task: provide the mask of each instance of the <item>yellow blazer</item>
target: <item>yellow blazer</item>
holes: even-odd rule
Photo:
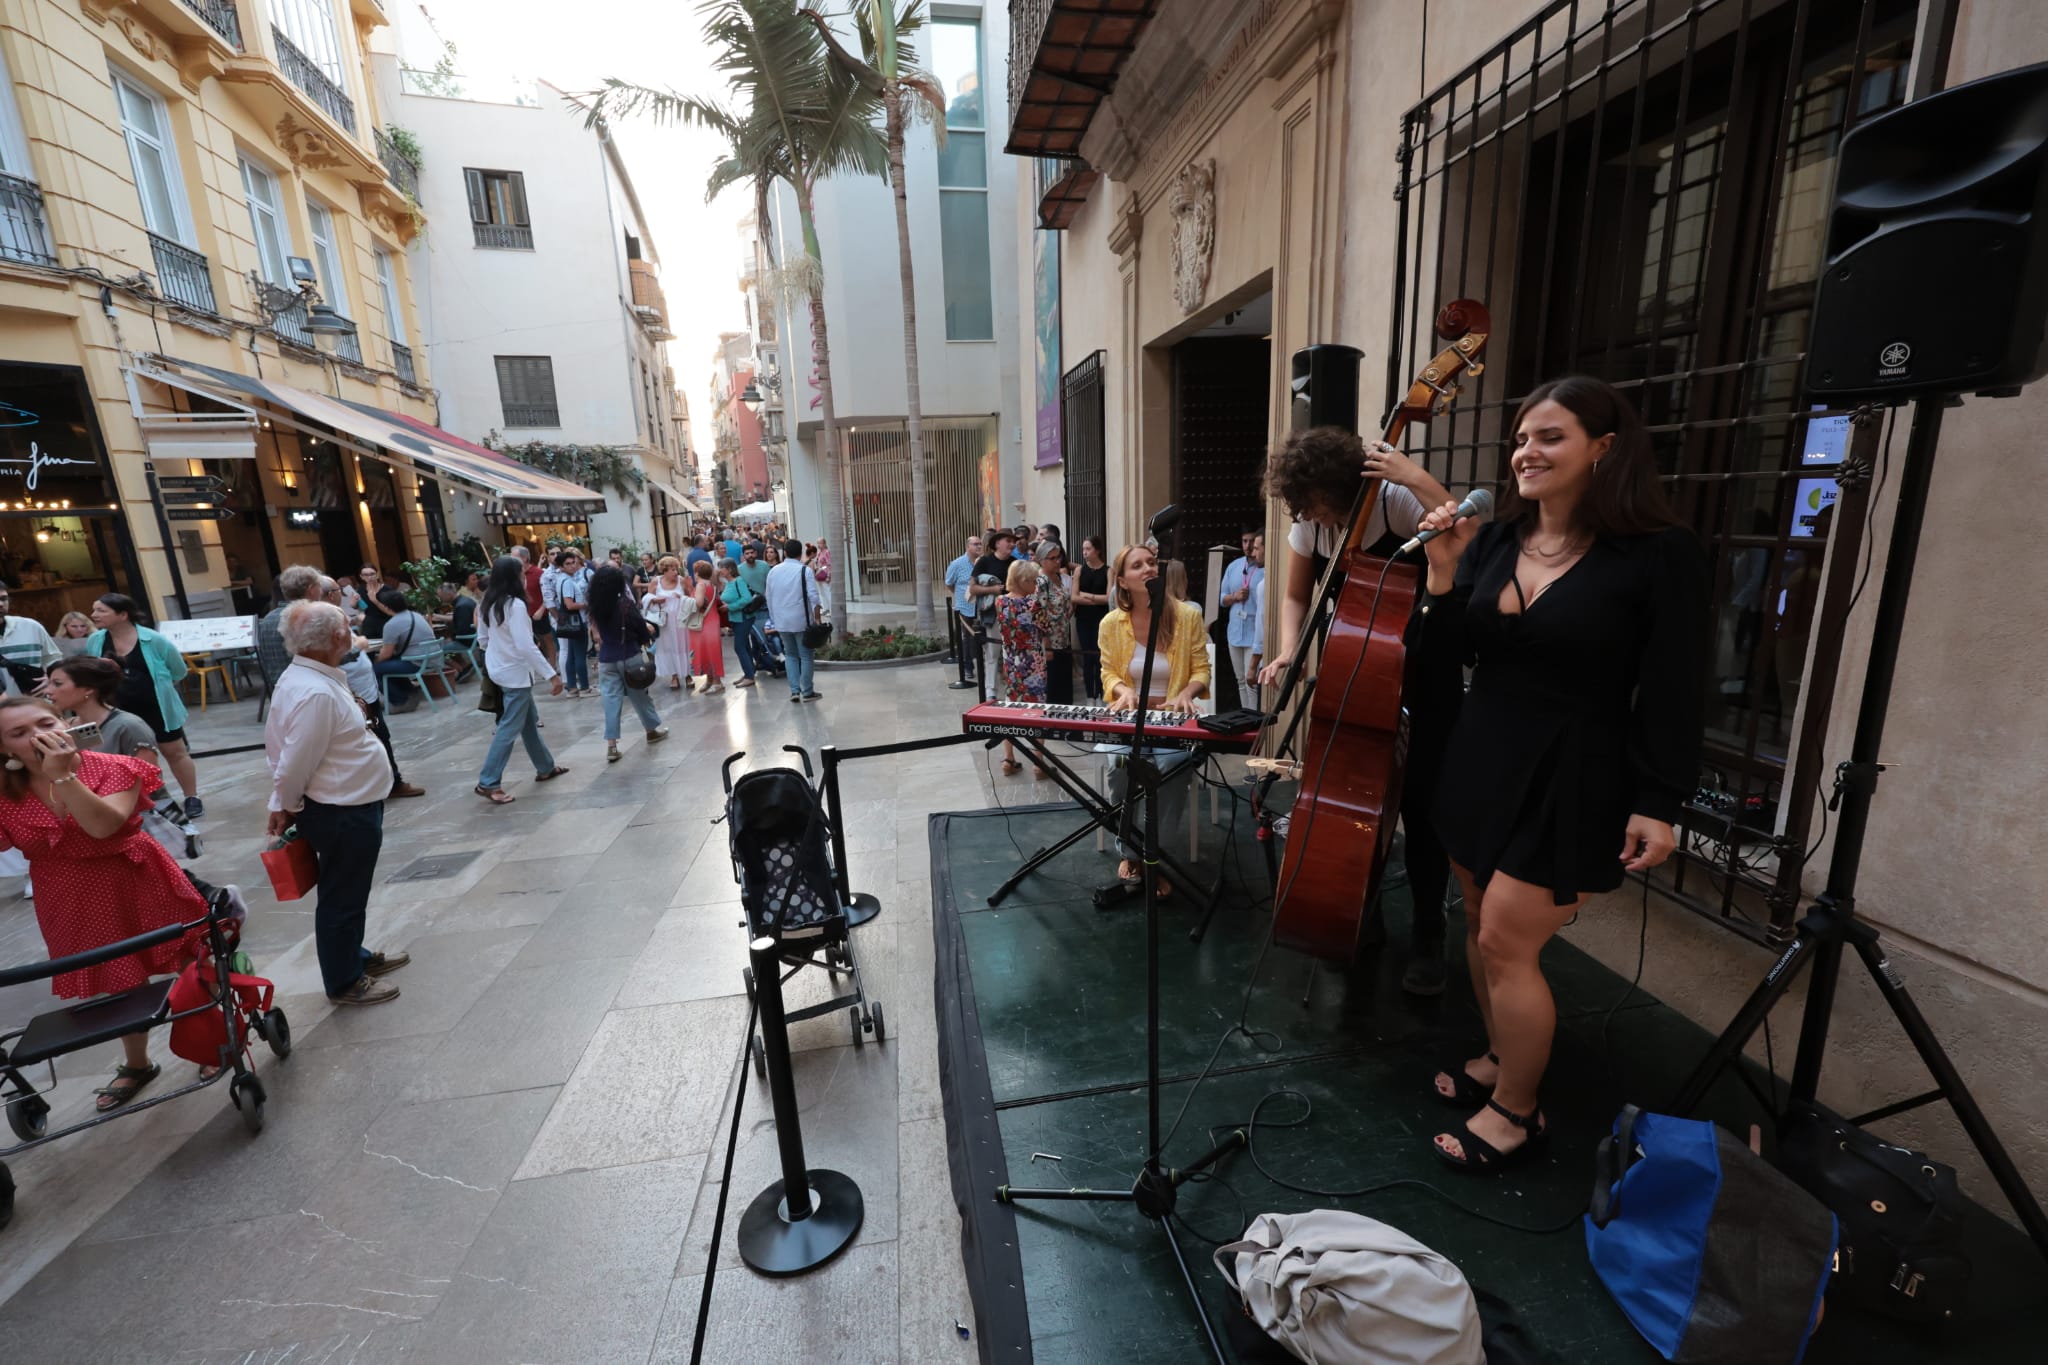
[[[1198,695],[1207,695],[1209,688],[1208,640],[1199,608],[1188,602],[1170,603],[1174,613],[1172,642],[1164,647],[1169,665],[1167,696],[1177,695],[1191,683],[1199,684]],[[1121,608],[1109,610],[1099,625],[1098,638],[1104,699],[1109,697],[1118,683],[1136,688],[1141,680],[1126,673],[1135,645],[1128,613]]]

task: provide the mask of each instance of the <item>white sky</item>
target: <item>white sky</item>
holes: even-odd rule
[[[425,0],[424,7],[441,35],[456,45],[458,71],[482,82],[494,77],[540,78],[574,94],[591,89],[606,75],[731,102],[707,55],[694,0],[449,0]],[[663,285],[676,338],[667,349],[692,417],[692,442],[701,458],[712,445],[708,390],[718,332],[744,328],[745,313],[737,282],[740,246],[736,225],[752,206],[746,188],[731,189],[707,206],[703,186],[721,146],[720,139],[701,130],[634,120],[613,129],[661,257]],[[403,51],[408,65],[420,61],[421,53]]]

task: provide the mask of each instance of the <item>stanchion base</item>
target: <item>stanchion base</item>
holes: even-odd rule
[[[864,1205],[858,1186],[851,1178],[834,1170],[814,1169],[807,1172],[814,1213],[799,1222],[788,1221],[784,1203],[784,1182],[777,1180],[761,1192],[748,1207],[739,1224],[737,1242],[743,1262],[758,1273],[770,1276],[793,1276],[819,1267],[852,1243],[863,1223]]]
[[[878,898],[868,893],[853,893],[844,907],[846,921],[849,927],[857,927],[871,921],[880,914],[882,907]]]

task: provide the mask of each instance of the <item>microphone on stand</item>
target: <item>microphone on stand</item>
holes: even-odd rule
[[[1478,488],[1471,491],[1456,509],[1456,519],[1461,520],[1471,518],[1489,519],[1493,511],[1494,497],[1489,489]],[[1410,553],[1442,533],[1437,529],[1424,529],[1402,545],[1396,555]]]
[[[1149,606],[1155,610],[1161,607],[1165,599],[1166,591],[1166,584],[1163,574],[1146,581],[1146,589]]]
[[[1182,511],[1178,504],[1170,504],[1154,515],[1148,526],[1148,532],[1155,539],[1174,527],[1181,519]]]

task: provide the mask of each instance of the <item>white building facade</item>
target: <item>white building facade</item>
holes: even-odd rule
[[[659,279],[659,257],[625,164],[605,130],[589,128],[565,104],[563,92],[544,83],[473,93],[463,78],[432,77],[403,62],[380,69],[396,124],[416,139],[421,159],[419,200],[437,230],[422,235],[412,250],[422,330],[440,395],[440,425],[464,438],[496,446],[609,447],[629,473],[616,480],[597,475],[579,479],[605,495],[608,510],[587,520],[492,525],[480,505],[461,499],[445,511],[452,536],[477,535],[489,546],[587,534],[598,557],[614,545],[666,551],[686,527],[691,503],[683,492],[685,460],[665,344],[671,336]]]
[[[1029,460],[1020,402],[1017,190],[1002,150],[1009,21],[1001,5],[947,4],[911,40],[948,99],[944,148],[928,122],[911,122],[905,163],[935,576],[969,531],[1016,517]],[[754,335],[773,494],[799,537],[810,540],[828,531],[827,499],[841,496],[848,544],[834,553],[853,600],[907,604],[911,600],[912,532],[898,244],[891,188],[884,179],[838,176],[817,186],[814,207],[823,260],[831,371],[844,477],[834,491],[826,472],[808,305],[800,296],[776,298],[770,260],[743,244],[740,271]],[[802,251],[794,196],[783,186],[770,202],[774,264],[786,263]]]

